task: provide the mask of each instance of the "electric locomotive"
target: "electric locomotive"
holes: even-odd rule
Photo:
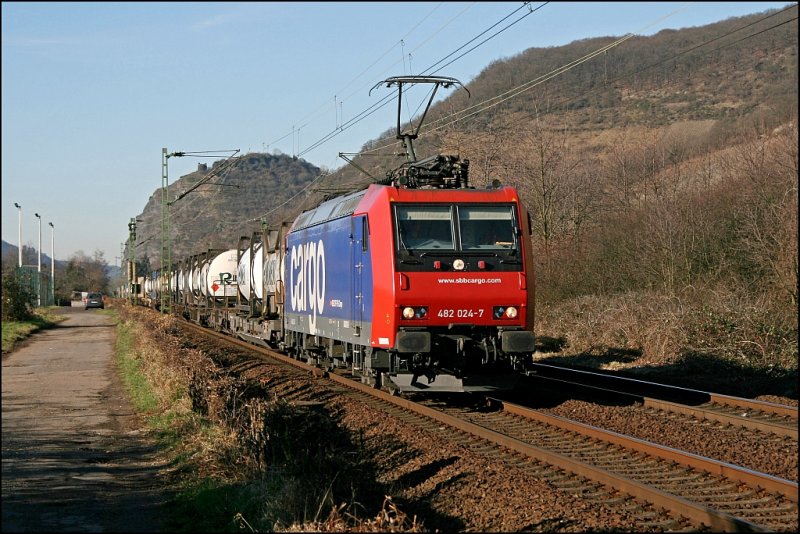
[[[298,216],[286,236],[283,280],[285,288],[283,349],[303,358],[349,365],[366,382],[400,391],[483,391],[511,388],[533,353],[534,286],[529,218],[515,188],[496,185],[479,190],[468,186],[469,162],[456,156],[439,155],[416,162],[412,144],[418,133],[400,134],[398,118],[398,138],[403,140],[410,156],[408,162],[368,189],[330,200]],[[410,83],[431,83],[448,86],[458,82],[452,78],[412,76],[386,80],[387,85]]]
[[[404,187],[372,185],[366,190],[331,201],[301,215],[287,235],[284,279],[286,296],[284,307],[285,348],[302,357],[338,359],[352,366],[367,382],[407,391],[460,391],[502,389],[510,387],[534,349],[533,324],[533,281],[528,219],[515,189],[507,186],[489,189]]]

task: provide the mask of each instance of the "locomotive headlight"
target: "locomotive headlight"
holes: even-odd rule
[[[465,262],[461,259],[455,259],[452,265],[454,270],[458,270],[459,271],[464,269],[465,267]]]
[[[403,308],[402,313],[404,319],[426,319],[428,311],[426,306],[420,306],[414,307],[408,306]]]
[[[515,319],[518,315],[518,309],[513,306],[495,306],[493,309],[493,315],[494,319],[498,320],[503,319]]]

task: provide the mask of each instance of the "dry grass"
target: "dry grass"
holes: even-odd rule
[[[410,518],[404,513],[398,509],[391,496],[385,496],[381,511],[372,519],[362,519],[343,512],[347,505],[343,504],[333,508],[326,520],[293,525],[283,531],[290,532],[423,532],[423,525],[418,522],[416,517]]]
[[[383,491],[375,481],[369,456],[359,453],[346,430],[340,427],[337,415],[324,409],[297,407],[279,398],[261,381],[237,373],[238,368],[255,369],[252,365],[226,366],[231,353],[207,353],[194,347],[192,341],[180,335],[174,319],[124,304],[120,310],[121,320],[132,327],[135,339],[133,354],[140,371],[152,386],[155,401],[151,421],[167,445],[177,466],[175,473],[185,491],[172,509],[176,516],[170,521],[184,529],[189,525],[197,531],[221,531],[247,529],[254,531],[418,531],[420,525],[416,518],[408,519],[388,496],[382,506],[377,498]],[[355,504],[340,504],[343,496],[359,501]],[[372,518],[369,510],[381,510]],[[322,511],[332,510],[324,520]]]
[[[669,363],[687,351],[703,351],[756,367],[778,366],[797,368],[797,323],[786,310],[775,309],[775,303],[766,297],[750,301],[739,292],[687,289],[679,296],[670,297],[659,293],[643,292],[604,297],[584,296],[553,306],[539,306],[537,320],[537,333],[543,336],[564,338],[571,353],[595,353],[613,350],[641,352],[640,362],[659,364]]]
[[[159,315],[125,304],[119,308],[122,321],[132,326],[134,338],[132,356],[138,363],[139,371],[150,385],[150,390],[155,399],[155,406],[149,410],[149,422],[178,464],[178,472],[189,473],[198,479],[210,477],[220,480],[232,481],[237,478],[235,470],[228,469],[232,463],[229,459],[238,457],[236,436],[225,426],[209,424],[194,408],[192,397],[189,393],[194,369],[203,368],[211,365],[201,352],[181,346],[179,341],[170,334],[177,331],[174,319],[167,316]]]
[[[541,340],[537,359],[568,358],[570,364],[609,370],[628,370],[652,373],[661,372],[688,380],[714,382],[722,387],[749,376],[759,380],[796,381],[798,356],[797,333],[797,316],[790,311],[777,308],[775,301],[766,297],[754,298],[741,292],[701,290],[688,287],[680,296],[670,297],[657,293],[631,293],[609,297],[586,296],[570,300],[555,306],[541,306],[537,312],[536,331]],[[785,386],[780,394],[797,395],[797,387]]]

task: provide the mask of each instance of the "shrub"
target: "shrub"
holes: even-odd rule
[[[2,320],[12,320],[21,321],[31,319],[33,316],[30,304],[34,296],[31,292],[29,287],[21,283],[15,274],[8,273],[2,277]]]

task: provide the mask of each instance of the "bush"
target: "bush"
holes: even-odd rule
[[[21,283],[15,274],[8,273],[2,277],[2,320],[12,320],[21,321],[31,319],[33,315],[30,305],[30,303],[34,297],[29,287]]]

